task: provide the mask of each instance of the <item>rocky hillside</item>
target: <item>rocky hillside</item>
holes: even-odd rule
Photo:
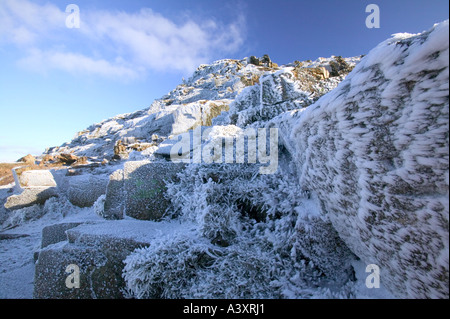
[[[81,132],[69,143],[49,149],[37,160],[43,162],[67,161],[60,167],[46,171],[14,170],[15,189],[2,192],[6,209],[2,213],[2,235],[10,244],[0,257],[6,261],[13,247],[28,247],[34,271],[33,296],[39,298],[447,298],[449,294],[449,150],[449,65],[448,20],[419,35],[398,34],[382,43],[365,56],[349,58],[331,57],[279,66],[267,57],[217,61],[210,65],[201,65],[192,76],[145,110],[118,116],[94,125]],[[64,268],[70,264],[79,267],[81,287],[68,290]],[[380,269],[379,276],[372,277],[375,288],[367,284],[368,270]],[[32,250],[31,238],[25,243],[24,235],[42,238]],[[28,233],[39,225],[39,232]]]
[[[348,58],[334,57],[302,62],[296,61],[290,65],[279,66],[271,61],[267,55],[261,58],[252,57],[241,60],[233,60],[229,59],[217,61],[210,65],[201,65],[192,76],[166,95],[152,103],[149,108],[129,114],[120,115],[93,125],[78,133],[73,140],[58,147],[49,148],[44,154],[56,156],[67,152],[80,157],[85,156],[94,162],[110,161],[114,159],[127,159],[131,151],[137,151],[138,158],[149,157],[160,142],[174,135],[182,133],[199,126],[211,126],[214,118],[230,110],[230,106],[245,88],[255,89],[261,78],[268,79],[273,78],[275,82],[266,81],[265,85],[270,92],[272,85],[279,86],[281,96],[267,97],[271,100],[264,101],[268,105],[277,104],[277,111],[267,115],[266,119],[285,111],[310,105],[324,94],[335,88],[352,69],[361,57]],[[236,116],[242,107],[235,103],[235,120],[240,125],[244,125],[243,114]],[[249,104],[244,109],[254,109]]]

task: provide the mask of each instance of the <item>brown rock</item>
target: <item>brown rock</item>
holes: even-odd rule
[[[57,160],[62,163],[65,164],[71,164],[75,163],[78,159],[79,158],[75,155],[74,154],[62,153],[57,156]]]
[[[130,146],[131,149],[136,151],[141,152],[147,149],[156,144],[150,143],[137,143],[135,144],[130,145]]]
[[[272,68],[273,66],[273,64],[270,58],[266,53],[261,59],[262,60],[260,60],[263,65],[267,67]]]
[[[128,155],[127,148],[127,143],[122,140],[118,140],[115,145],[114,148],[114,154],[113,159],[119,160],[126,159],[127,159],[129,154]]]
[[[55,161],[55,158],[52,156],[48,154],[44,155],[41,162],[45,164],[46,163],[50,163]]]
[[[76,160],[75,165],[86,165],[88,162],[88,158],[85,156],[81,156],[83,157],[78,157],[77,162]]]
[[[348,64],[341,56],[336,56],[333,61],[329,62],[332,70],[330,74],[332,76],[336,76],[345,75],[349,73],[353,70],[353,67]]]
[[[326,68],[322,67],[318,67],[316,68],[309,68],[305,69],[308,70],[315,78],[319,80],[323,80],[328,78],[330,77],[330,73],[329,72]]]
[[[27,164],[35,164],[36,159],[35,158],[35,157],[30,154],[27,155],[19,159],[17,162],[23,162]]]
[[[260,60],[254,56],[250,56],[249,61],[249,63],[257,66],[260,66]]]

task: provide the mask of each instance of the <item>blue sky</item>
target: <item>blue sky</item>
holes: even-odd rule
[[[349,56],[364,54],[393,33],[404,32],[417,33],[430,28],[435,23],[448,19],[448,0],[335,0],[276,0],[230,0],[163,0],[144,1],[132,0],[48,0],[0,0],[0,162],[13,161],[29,153],[40,154],[47,147],[60,145],[88,126],[119,114],[131,112],[147,107],[156,99],[167,93],[193,72],[198,65],[223,58],[242,58],[247,56],[269,54],[273,61],[279,64],[334,55]],[[380,7],[380,29],[369,29],[365,26],[366,6],[372,2]],[[73,2],[80,8],[80,28],[67,29],[65,8]]]

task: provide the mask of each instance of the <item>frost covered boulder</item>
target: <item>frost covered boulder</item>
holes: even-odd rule
[[[377,46],[358,64],[354,70],[337,88],[303,111],[291,116],[294,126],[289,138],[300,175],[300,185],[318,195],[334,226],[349,248],[367,264],[377,264],[381,271],[380,280],[396,297],[409,298],[449,298],[449,133],[448,129],[449,107],[449,25],[446,21],[419,35],[399,34]]]
[[[57,195],[57,185],[50,170],[27,170],[27,168],[20,167],[12,170],[15,182],[15,188],[18,193],[8,197],[4,206],[5,208],[13,210],[32,206],[38,204],[44,204],[46,200]]]
[[[177,173],[183,169],[184,165],[175,163],[168,161],[153,162],[147,161],[129,161],[124,164],[124,168],[113,173],[110,177],[105,200],[103,216],[108,219],[121,219],[126,215],[130,217],[142,220],[158,220],[163,217],[170,205],[170,200],[165,196],[166,188],[166,183],[175,181],[177,177]]]
[[[91,207],[100,196],[105,194],[108,182],[108,175],[80,175],[78,176],[74,176],[66,177],[68,180],[68,184],[67,195],[70,202],[74,205],[81,207]]]
[[[57,191],[56,187],[35,187],[29,188],[24,189],[21,193],[17,195],[13,195],[7,198],[6,202],[4,205],[5,208],[12,210],[28,207],[39,204],[44,204],[49,198],[57,196]]]
[[[106,193],[103,211],[101,216],[107,219],[123,219],[124,215],[124,181],[123,170],[119,169],[110,175]]]
[[[137,219],[148,220],[157,220],[164,216],[170,204],[170,200],[165,195],[166,187],[166,183],[176,179],[176,175],[184,166],[180,164],[176,164],[168,161],[160,162],[136,161],[138,162],[127,162],[124,166],[124,187],[126,196],[125,199],[125,211],[126,215]]]
[[[125,297],[124,282],[122,277],[123,261],[129,254],[137,248],[147,247],[157,234],[160,226],[164,231],[164,226],[159,223],[126,220],[128,221],[106,221],[80,225],[68,224],[58,225],[45,231],[55,234],[57,238],[41,249],[35,268],[34,298],[43,299],[116,299]],[[71,286],[71,274],[75,275],[74,268],[79,276],[79,288]],[[64,241],[60,238],[63,230],[65,236]],[[70,271],[66,272],[68,266],[72,267]]]
[[[80,222],[73,222],[71,223],[63,223],[47,226],[43,228],[42,233],[41,248],[44,248],[50,245],[63,241],[67,240],[67,238],[66,231],[77,226],[81,224]]]
[[[30,187],[55,187],[56,183],[51,172],[48,170],[23,170],[23,168],[19,168],[12,170],[15,182],[17,188],[24,189]]]

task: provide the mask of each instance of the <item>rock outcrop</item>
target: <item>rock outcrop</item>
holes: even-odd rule
[[[261,112],[273,116],[298,107],[305,107],[336,86],[355,65],[361,57],[341,58],[341,65],[336,61],[336,57],[324,58],[299,64],[290,64],[278,67],[267,55],[260,58],[247,58],[240,60],[226,59],[217,61],[209,65],[200,65],[192,76],[163,97],[154,101],[149,108],[132,113],[120,115],[93,125],[78,133],[72,141],[61,146],[47,149],[45,155],[53,156],[54,160],[71,160],[65,164],[74,163],[78,157],[86,156],[101,163],[104,159],[137,160],[128,156],[134,148],[145,156],[151,155],[154,150],[150,145],[157,145],[164,140],[174,135],[184,133],[197,127],[214,125],[214,120],[234,108],[230,105],[245,88],[258,89],[254,86],[262,83],[261,78],[267,80],[262,84],[267,91],[268,86],[277,87],[277,100],[274,106],[267,98],[264,102],[266,106]],[[297,97],[278,96],[287,92],[282,85],[296,86]],[[333,69],[332,64],[347,66],[339,68],[339,73],[331,73]],[[297,98],[301,90],[303,96],[295,103],[290,103]],[[131,140],[142,145],[133,148]],[[158,135],[157,140],[152,139],[152,135]],[[271,107],[277,112],[270,112]],[[253,107],[248,105],[248,110]],[[274,84],[269,83],[273,80]]]
[[[336,89],[302,112],[293,112],[277,122],[290,121],[294,127],[293,131],[286,130],[286,144],[293,154],[300,173],[299,183],[305,188],[317,194],[339,235],[353,252],[367,264],[377,264],[381,270],[381,281],[395,296],[403,298],[449,298],[449,131],[448,127],[449,109],[449,62],[448,21],[436,26],[430,31],[417,35],[400,34],[384,42],[374,49],[358,64],[354,70]]]
[[[76,155],[67,153],[62,153],[56,156],[56,160],[64,164],[68,164],[69,165],[74,163],[77,162],[78,158]]]
[[[52,174],[49,170],[24,170],[24,168],[18,168],[12,170],[15,181],[15,184],[17,188],[23,189],[31,187],[53,187],[57,186]]]
[[[28,164],[34,165],[36,161],[36,158],[30,154],[27,155],[19,159],[17,162],[22,162]]]

